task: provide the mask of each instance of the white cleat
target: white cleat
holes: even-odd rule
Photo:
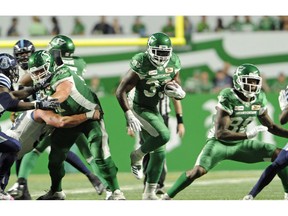
[[[250,195],[246,195],[243,199],[244,200],[254,200],[253,196],[249,194]]]
[[[143,193],[142,196],[142,200],[160,200],[158,196],[157,196],[155,192],[151,192],[153,193]]]
[[[120,189],[116,189],[108,199],[109,200],[126,200],[126,199],[123,193]]]
[[[161,196],[161,200],[172,200],[171,196],[170,198],[169,195],[166,193]]]
[[[284,193],[284,200],[288,200],[288,193]]]
[[[139,159],[139,157],[137,157],[134,151],[133,152],[132,151],[130,155],[131,165],[131,171],[135,177],[139,180],[143,178],[144,174],[143,175],[143,170],[142,163],[143,157]]]
[[[9,194],[5,192],[1,189],[0,190],[0,200],[14,200],[14,198]]]

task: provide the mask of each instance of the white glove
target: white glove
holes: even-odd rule
[[[259,132],[263,132],[268,130],[268,128],[266,126],[260,125],[255,127],[249,131],[246,131],[246,134],[248,139],[252,139],[252,138],[256,137]]]
[[[135,116],[131,110],[129,110],[125,112],[125,116],[128,124],[131,129],[135,132],[141,131],[142,129],[140,128],[144,126],[141,123]]]
[[[286,90],[282,90],[279,92],[279,96],[278,99],[280,108],[282,111],[287,107],[288,103],[287,99]]]
[[[168,84],[169,86],[169,88],[167,88],[167,84],[166,84],[164,89],[165,93],[168,97],[171,97],[179,100],[183,99],[186,95],[186,93],[178,83],[174,81],[174,85]]]

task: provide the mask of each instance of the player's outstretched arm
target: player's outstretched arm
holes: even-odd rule
[[[267,109],[262,115],[258,116],[258,118],[261,124],[267,127],[269,132],[273,134],[278,136],[287,138],[288,136],[288,130],[285,129],[278,125],[274,123],[268,114]]]
[[[88,120],[89,119],[96,120],[100,120],[101,118],[101,114],[98,109],[81,114],[77,114],[69,116],[61,116],[57,114],[52,111],[46,110],[35,110],[34,113],[34,119],[39,122],[43,121],[47,124],[58,128],[69,128],[74,127]]]

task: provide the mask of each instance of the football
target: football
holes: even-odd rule
[[[166,83],[164,87],[164,93],[169,97],[174,98],[178,100],[180,100],[184,98],[186,94],[183,90],[179,84],[174,81],[170,81]]]

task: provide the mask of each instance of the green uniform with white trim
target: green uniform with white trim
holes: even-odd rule
[[[254,163],[266,161],[270,161],[276,149],[276,145],[256,140],[226,141],[216,139],[215,134],[215,126],[213,120],[213,125],[209,131],[205,146],[203,148],[196,161],[195,166],[199,165],[205,169],[208,172],[220,162],[224,160],[231,160],[246,163]],[[258,116],[264,113],[267,108],[267,101],[265,93],[261,91],[259,94],[257,94],[251,102],[246,102],[242,100],[237,96],[232,88],[224,88],[219,94],[217,107],[229,113],[231,120],[228,130],[231,130],[235,132],[245,132],[249,124]],[[167,192],[167,193],[171,199],[178,193],[193,182],[193,180],[188,178],[185,171]],[[288,192],[288,166],[279,172],[278,175],[280,178],[285,192]]]
[[[64,166],[64,162],[67,153],[78,137],[83,133],[87,137],[90,149],[95,161],[99,168],[100,174],[105,180],[112,191],[119,189],[118,181],[116,176],[117,172],[117,168],[112,159],[111,156],[108,143],[108,135],[105,128],[104,119],[100,121],[89,120],[73,128],[59,128],[54,131],[50,138],[51,140],[51,151],[49,155],[49,169],[52,182],[51,189],[53,191],[58,191],[62,190],[61,185],[61,181],[65,173]],[[84,113],[95,108],[97,106],[102,110],[100,102],[97,96],[85,83],[82,78],[69,69],[66,65],[57,68],[50,83],[50,88],[45,90],[47,95],[52,95],[55,93],[57,85],[64,81],[68,80],[74,84],[71,93],[65,101],[61,103],[61,108],[56,111],[61,115],[70,115]]]
[[[275,145],[256,140],[229,141],[217,140],[215,137],[215,126],[213,121],[213,125],[208,134],[206,144],[198,157],[196,164],[202,166],[207,172],[221,161],[226,159],[248,163],[253,163],[270,160],[276,148]],[[246,131],[248,125],[253,121],[267,109],[267,101],[265,93],[261,92],[257,95],[254,98],[251,102],[242,101],[231,88],[226,88],[221,91],[218,97],[218,102],[217,107],[229,113],[231,121],[228,130],[242,133]]]
[[[174,52],[172,55],[168,63],[163,66],[155,67],[150,61],[147,52],[143,52],[135,55],[130,62],[130,67],[140,78],[135,88],[135,94],[133,100],[133,109],[136,117],[140,120],[143,125],[140,135],[142,140],[141,147],[142,152],[146,153],[150,153],[150,160],[147,169],[147,183],[158,183],[165,159],[165,144],[170,140],[170,134],[169,130],[165,124],[157,106],[161,97],[163,97],[163,87],[167,81],[171,81],[180,70],[181,66],[179,57]]]

